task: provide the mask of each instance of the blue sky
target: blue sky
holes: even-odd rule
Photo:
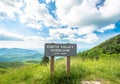
[[[26,49],[44,48],[44,43],[73,43],[77,44],[78,48],[78,49],[83,50],[88,49],[95,46],[109,38],[118,34],[120,34],[120,9],[119,11],[120,5],[119,6],[120,0],[0,0],[0,48],[28,48]]]

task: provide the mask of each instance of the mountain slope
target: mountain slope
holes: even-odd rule
[[[113,37],[109,39],[95,47],[91,49],[78,54],[80,56],[86,58],[86,57],[91,58],[98,57],[102,54],[120,54],[120,34],[118,35]]]
[[[0,51],[0,56],[7,55],[19,55],[17,56],[22,55],[29,55],[36,54],[38,52],[31,50],[24,49],[14,48],[9,48],[11,49],[7,48],[1,48]]]
[[[0,61],[20,61],[29,60],[40,59],[43,55],[35,51],[26,49],[12,48],[8,49],[10,48],[1,48],[0,51]]]

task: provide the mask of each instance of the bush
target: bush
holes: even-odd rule
[[[49,63],[49,57],[45,56],[42,58],[41,64],[43,65],[47,65],[45,64]]]

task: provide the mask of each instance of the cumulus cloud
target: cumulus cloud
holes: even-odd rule
[[[119,7],[120,9],[120,3],[119,5],[120,1],[118,0],[105,0],[104,5],[105,6],[100,7],[100,11],[104,19],[105,18],[114,18],[113,21],[114,19],[119,20],[120,18],[120,12]]]
[[[96,6],[96,4],[100,3],[101,0],[75,0],[77,1],[71,0],[55,0],[55,2],[56,8],[57,8],[55,12],[57,17],[58,17],[56,21],[50,14],[47,8],[46,9],[46,4],[41,3],[40,4],[38,0],[9,0],[11,1],[5,0],[0,0],[0,18],[2,18],[2,19],[6,16],[13,19],[14,17],[15,19],[17,13],[19,16],[20,22],[25,24],[29,27],[35,28],[37,29],[41,29],[43,24],[47,26],[59,27],[59,24],[64,25],[68,25],[73,27],[74,26],[89,26],[93,25],[100,28],[106,26],[110,24],[112,24],[120,19],[120,10],[118,10],[120,7],[119,3],[120,1],[118,0],[105,0],[105,3],[104,1],[103,6],[99,6],[99,10]],[[53,2],[54,2],[54,0],[46,0],[46,3]]]
[[[8,40],[9,41],[22,41],[23,40],[22,36],[18,35],[14,33],[9,32],[2,29],[0,29],[0,41]]]
[[[34,48],[43,48],[44,47],[44,43],[41,41],[0,41],[0,48],[17,48],[15,47],[19,48],[23,48],[27,49]]]
[[[0,48],[17,48],[15,47],[20,48],[43,48],[44,44],[44,42],[48,42],[44,40],[46,39],[45,38],[38,36],[26,36],[20,35],[10,32],[0,29]]]
[[[19,35],[15,33],[6,31],[7,30],[0,29],[0,41],[40,41],[44,42],[45,40],[46,39],[40,36],[29,36]]]
[[[118,10],[120,7],[119,2],[120,4],[120,1],[118,0],[105,0],[105,1],[101,3],[101,0],[78,0],[76,1],[72,0],[68,1],[70,0],[63,1],[65,0],[55,0],[57,9],[56,10],[56,14],[59,20],[62,25],[67,25],[71,27],[78,27],[78,29],[76,30],[65,29],[50,31],[51,33],[49,34],[53,33],[53,35],[55,35],[60,38],[61,34],[62,36],[64,32],[65,34],[63,35],[68,35],[65,39],[72,40],[78,42],[84,42],[88,43],[95,42],[99,39],[97,35],[93,32],[99,32],[103,33],[108,30],[114,29],[115,27],[115,23],[120,20],[120,10]],[[68,31],[70,33],[69,34],[64,31]],[[98,6],[96,5],[99,4]],[[77,38],[76,36],[77,34]]]
[[[16,14],[21,14],[22,12],[21,7],[22,9],[23,4],[24,5],[22,0],[0,0],[0,15],[1,13],[0,17],[2,17],[2,19],[6,17],[12,19],[16,19],[15,13]]]
[[[23,8],[24,12],[24,13],[20,15],[20,19],[21,23],[24,23],[28,25],[26,26],[30,26],[34,28],[39,29],[43,26],[40,26],[43,24],[47,26],[57,26],[58,24],[56,20],[50,15],[48,10],[45,5],[46,4],[41,4],[37,1],[39,0],[24,0],[24,2],[26,6]]]
[[[50,14],[47,8],[46,9],[46,4],[41,3],[40,4],[38,0],[12,0],[10,1],[6,0],[2,1],[2,0],[0,2],[0,12],[1,18],[3,18],[3,14],[8,16],[10,18],[15,18],[15,14],[18,14],[21,23],[25,23],[28,27],[37,28],[35,29],[39,29],[43,26],[40,24],[44,24],[47,26],[52,26],[57,27],[61,22],[61,25],[78,26],[85,26],[94,25],[98,27],[99,25],[99,28],[102,27],[106,26],[115,22],[119,20],[120,18],[120,11],[117,9],[120,8],[119,1],[120,0],[105,0],[104,4],[103,6],[99,6],[99,10],[96,6],[100,1],[101,0],[75,0],[77,1],[72,0],[68,1],[70,0],[63,1],[65,0],[57,0],[55,1],[57,9],[56,10],[56,14],[58,18],[58,20],[55,20]],[[46,0],[46,3],[48,3],[51,1],[53,2],[54,0]]]
[[[45,4],[38,3],[40,2],[37,0],[0,0],[0,19],[3,19],[8,18],[13,20],[17,18],[19,19],[21,23],[26,24],[26,26],[33,28],[40,29],[41,29],[43,24],[47,26],[51,26],[55,27],[58,26],[58,21],[53,18],[49,13],[48,9],[47,9]]]
[[[99,12],[98,11],[96,7],[95,6],[95,2],[87,0],[76,0],[78,1],[70,0],[72,1],[67,0],[65,4],[64,0],[56,0],[56,8],[57,6],[56,15],[57,13],[59,20],[60,18],[61,23],[64,24],[72,26],[84,26],[91,25],[91,20],[94,20],[96,17],[96,19],[100,17],[97,17],[101,15],[97,13]]]
[[[111,24],[98,30],[98,32],[104,33],[104,32],[108,30],[115,29],[115,25],[113,24]]]
[[[16,17],[17,17],[19,21],[27,26],[27,27],[32,28],[39,29],[43,28],[43,25],[47,26],[49,29],[49,37],[46,37],[46,40],[44,37],[40,36],[29,36],[31,37],[13,34],[8,32],[6,33],[2,31],[1,36],[8,36],[17,38],[21,38],[26,41],[30,41],[30,40],[46,42],[47,39],[47,41],[56,40],[65,40],[77,42],[81,42],[90,43],[95,42],[100,38],[93,32],[99,32],[103,33],[108,30],[116,28],[114,23],[120,20],[120,10],[118,10],[120,7],[119,2],[120,4],[120,0],[105,0],[104,3],[102,3],[100,4],[101,0],[57,0],[46,0],[46,2],[44,3],[39,3],[39,1],[37,0],[0,0],[0,19],[8,18],[11,19],[16,19]],[[56,11],[55,9],[54,12],[56,16],[55,19],[50,13],[50,8],[48,11],[47,4],[51,2],[55,2],[56,7]],[[59,27],[65,25],[69,26],[66,28]],[[99,4],[99,6],[96,7],[97,4]],[[54,30],[53,28],[54,26]]]
[[[87,27],[74,28],[63,28],[49,29],[49,31],[51,36],[54,36],[60,33],[65,35],[69,36],[73,34],[84,35],[85,34],[92,33],[94,31],[95,27],[93,26],[85,26]],[[86,32],[86,30],[87,30],[87,31]]]
[[[91,26],[92,27],[87,26],[89,27],[77,28],[62,28],[64,29],[59,28],[55,29],[51,29],[49,30],[51,38],[47,38],[50,40],[56,40],[54,39],[63,40],[68,40],[72,42],[79,42],[92,43],[93,41],[93,43],[97,41],[99,39],[97,35],[93,33],[95,27]]]
[[[100,1],[101,0],[76,0],[78,1],[71,0],[69,1],[65,0],[67,1],[61,0],[56,0],[56,6],[57,8],[56,13],[58,17],[60,20],[61,24],[64,24],[72,26],[85,26],[94,25],[100,28],[101,27],[106,26],[115,22],[119,20],[120,18],[120,11],[118,10],[120,7],[119,3],[120,1],[118,0],[105,0],[104,4],[103,6],[99,6],[99,10],[96,6]]]
[[[44,42],[48,42],[44,40],[46,39],[40,36],[29,36],[19,35],[12,32],[7,32],[9,31],[3,30],[1,27],[0,30],[0,48],[16,48],[14,47],[21,48],[43,48],[44,44]]]
[[[24,40],[13,36],[7,36],[3,34],[0,34],[0,41],[21,41]]]
[[[39,30],[42,28],[42,25],[36,22],[30,23],[32,22],[27,22],[26,26],[32,28]]]
[[[99,37],[95,34],[91,33],[89,34],[88,34],[84,36],[83,37],[78,39],[78,43],[79,42],[92,43],[93,43],[97,41],[98,41]]]

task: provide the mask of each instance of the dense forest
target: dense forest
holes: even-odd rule
[[[78,54],[80,56],[84,58],[98,58],[102,55],[105,54],[109,55],[114,54],[120,54],[120,34],[118,35],[113,37],[109,39],[95,47],[91,49]]]

